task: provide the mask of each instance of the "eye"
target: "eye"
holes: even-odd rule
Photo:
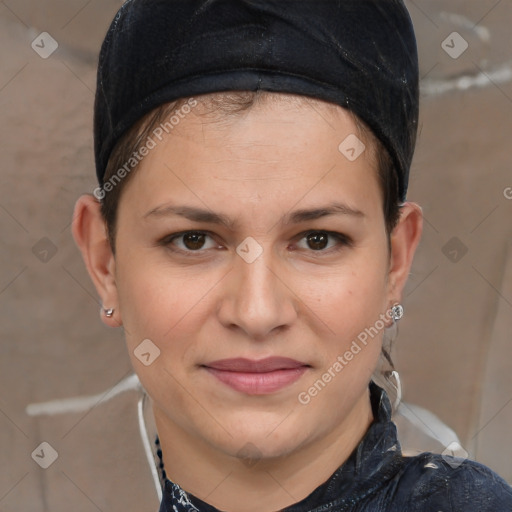
[[[213,240],[208,233],[196,231],[187,232],[176,234],[166,237],[162,242],[165,246],[170,246],[174,245],[179,250],[185,252],[200,252],[207,249],[217,247],[217,244]],[[205,243],[207,239],[211,239],[210,246]],[[171,250],[175,250],[173,246]]]
[[[175,252],[180,252],[191,256],[195,253],[199,255],[210,249],[218,248],[219,246],[213,239],[209,233],[200,231],[189,231],[170,235],[161,240],[160,244]],[[347,236],[337,232],[319,231],[307,231],[299,235],[299,241],[305,240],[306,246],[298,247],[310,251],[326,253],[334,252],[340,250],[344,247],[352,245],[352,240]]]
[[[334,250],[339,250],[343,247],[352,245],[350,238],[340,233],[324,231],[310,231],[302,234],[301,240],[305,240],[307,246],[303,248],[318,252],[330,252],[334,245]],[[336,243],[329,245],[329,239],[330,239]]]

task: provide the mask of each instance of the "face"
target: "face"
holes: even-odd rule
[[[218,120],[201,116],[201,104],[182,120],[173,132],[148,154],[122,192],[118,213],[115,266],[118,321],[122,321],[131,360],[159,415],[179,437],[180,433],[231,456],[251,442],[263,457],[279,457],[326,435],[340,425],[364,394],[381,351],[382,318],[394,300],[388,278],[390,259],[375,161],[369,147],[353,162],[339,151],[340,142],[358,131],[349,114],[316,101],[299,105],[281,102],[258,105],[242,115]],[[151,354],[158,346],[159,356],[147,367],[135,355],[142,340],[151,340]],[[379,333],[361,343],[365,329],[379,327]]]

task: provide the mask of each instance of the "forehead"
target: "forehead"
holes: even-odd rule
[[[374,193],[377,185],[375,157],[368,141],[357,125],[352,115],[341,107],[318,100],[281,95],[262,102],[256,102],[249,108],[233,113],[200,101],[196,107],[184,116],[142,161],[127,188],[137,191],[138,203],[154,206],[170,195],[186,195],[197,203],[200,197],[214,196],[235,201],[258,201],[264,206],[263,198],[285,199],[298,201],[306,194],[312,197],[330,194],[344,194],[360,201]],[[345,150],[354,148],[358,153],[361,147],[367,147],[355,160],[348,159],[352,155]]]

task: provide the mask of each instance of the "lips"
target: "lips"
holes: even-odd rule
[[[282,357],[269,357],[261,360],[253,360],[242,358],[226,359],[215,361],[206,365],[207,367],[219,370],[223,370],[236,372],[255,373],[261,373],[270,372],[283,369],[294,369],[309,365],[293,359]]]
[[[296,382],[311,366],[293,359],[281,357],[269,357],[261,360],[253,360],[242,358],[226,359],[215,361],[203,366],[208,372],[224,384],[240,392],[252,395],[261,395],[273,393]]]

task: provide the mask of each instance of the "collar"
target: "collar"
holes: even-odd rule
[[[349,457],[327,480],[301,501],[282,510],[282,512],[327,512],[337,510],[344,504],[353,505],[389,482],[399,471],[402,460],[401,448],[398,440],[396,427],[391,420],[392,408],[386,392],[372,381],[369,385],[371,403],[374,419],[362,440]],[[166,479],[164,489],[164,493],[159,512],[220,512],[220,511],[191,494],[186,492],[178,485]]]

